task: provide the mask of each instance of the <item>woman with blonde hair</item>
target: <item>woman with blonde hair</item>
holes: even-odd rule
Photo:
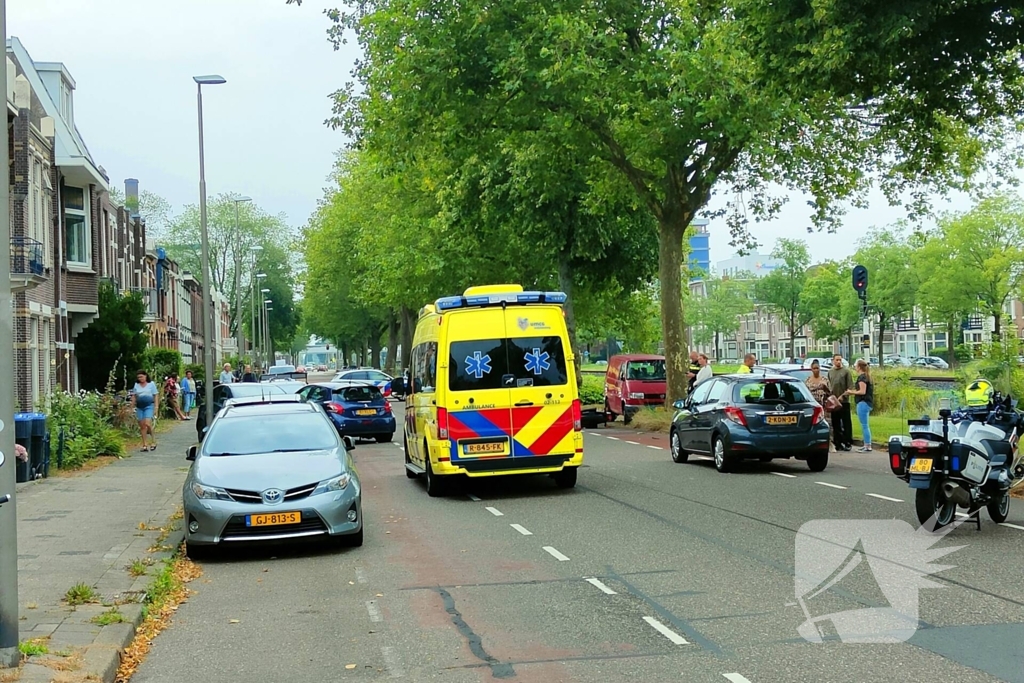
[[[868,361],[859,358],[855,365],[858,374],[854,389],[847,390],[846,394],[854,396],[856,400],[856,411],[862,430],[864,446],[858,450],[862,452],[871,452],[871,437],[869,425],[869,416],[873,406],[873,386]]]

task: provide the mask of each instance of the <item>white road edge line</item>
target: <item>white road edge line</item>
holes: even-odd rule
[[[732,683],[751,683],[751,681],[742,675],[738,673],[724,673],[723,676]]]
[[[482,500],[481,499],[473,494],[467,494],[468,498],[472,501],[476,502],[480,502]]]
[[[571,559],[559,551],[553,547],[549,546],[544,546],[542,549],[547,552],[559,561],[568,561]]]
[[[1006,522],[998,524],[1001,526],[1007,527],[1015,529],[1024,531],[1024,526],[1022,526],[1010,523],[1004,523]]]
[[[495,516],[504,516],[502,512],[501,513],[498,509],[489,506],[485,508],[485,509]]]
[[[846,490],[849,488],[844,486],[819,481],[814,483],[828,487],[842,490]]]
[[[593,577],[588,578],[584,578],[587,582],[596,587],[604,593],[608,595],[617,595],[617,592],[608,587],[608,586],[598,579]]]
[[[521,525],[513,523],[509,525],[515,530],[521,534],[525,536],[530,536],[534,534]]]
[[[628,440],[625,441],[625,442],[632,445],[640,445],[639,442]]]
[[[385,664],[385,667],[391,678],[400,678],[405,675],[401,667],[399,659],[393,647],[387,646],[382,646],[381,650]]]
[[[366,606],[371,622],[379,622],[383,621],[383,616],[378,606],[375,601],[367,601]]]
[[[871,497],[879,499],[899,503],[905,502],[901,499],[896,498],[882,495],[873,493],[868,493],[864,495]]]
[[[657,620],[652,617],[646,616],[642,619],[674,644],[679,645],[690,644],[684,638]]]
[[[612,436],[607,436],[608,439],[619,441],[620,439],[616,437]]]
[[[355,574],[357,582],[361,584],[367,584],[368,580],[364,570],[360,566],[355,569]]]
[[[663,447],[652,445],[647,445],[648,448],[658,450],[663,450]]]
[[[771,474],[782,477],[789,478],[797,478],[796,475],[789,474],[780,472],[772,471]]]

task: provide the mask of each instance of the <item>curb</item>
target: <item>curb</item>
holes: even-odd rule
[[[114,683],[124,650],[131,644],[143,619],[142,601],[123,605],[127,621],[101,627],[93,642],[82,649],[82,666],[74,673],[84,680]],[[55,671],[39,662],[40,657],[28,657],[22,667],[19,683],[50,683],[53,679]],[[161,561],[173,558],[184,539],[184,525],[183,527],[170,532],[163,542],[173,550],[151,554],[154,559]],[[147,574],[137,578],[131,589],[142,595],[152,580],[151,575]]]

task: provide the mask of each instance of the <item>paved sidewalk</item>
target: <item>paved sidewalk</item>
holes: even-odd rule
[[[179,506],[181,486],[189,466],[183,451],[195,441],[194,422],[183,422],[158,436],[159,448],[153,452],[133,452],[126,458],[90,472],[20,484],[17,489],[20,639],[47,638],[50,651],[81,652],[84,660],[81,673],[110,681],[116,668],[120,649],[130,641],[141,618],[140,600],[153,576],[132,577],[126,568],[133,559],[156,560],[169,556],[169,549],[150,552],[161,537],[161,530]],[[80,582],[94,588],[103,603],[118,603],[128,622],[100,627],[89,620],[108,607],[98,604],[71,608],[62,601],[67,590]],[[22,681],[48,680],[52,670],[27,664],[23,672]],[[181,543],[180,520],[175,531],[165,537],[162,545]]]

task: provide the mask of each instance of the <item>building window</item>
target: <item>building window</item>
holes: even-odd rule
[[[87,198],[83,189],[74,187],[64,187],[65,219],[67,238],[67,259],[69,263],[78,265],[91,266],[91,249],[89,229]]]

